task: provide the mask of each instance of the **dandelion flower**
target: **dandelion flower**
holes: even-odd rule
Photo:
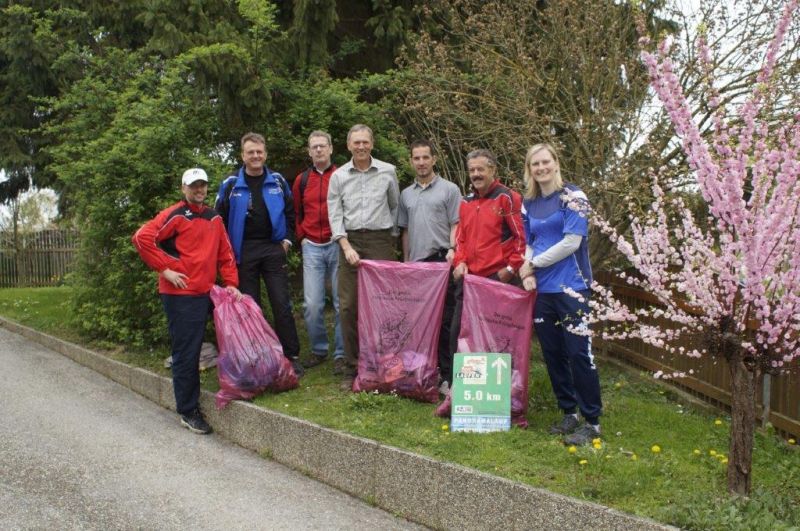
[[[715,425],[718,426],[722,425],[722,420],[718,419],[717,418],[714,422]]]
[[[577,450],[576,446],[573,445],[568,447],[568,452],[571,454],[573,454],[577,452]]]
[[[729,459],[725,458],[720,461],[722,465],[723,464],[727,464]]]
[[[600,449],[602,448],[602,444],[599,442],[595,443],[593,443],[593,447],[596,449]]]
[[[717,452],[716,451],[712,449],[713,450],[709,450],[709,455],[712,456],[716,456],[717,454]]]
[[[661,447],[658,445],[653,445],[651,448],[651,452],[657,454],[661,452]]]
[[[638,460],[638,456],[635,454],[634,453],[631,457],[631,459],[635,461]]]
[[[441,427],[442,430],[444,431],[448,431],[449,429],[449,425],[447,424],[443,424]]]
[[[579,465],[584,465],[588,464],[588,460],[584,459],[583,459],[579,461]]]
[[[694,455],[700,455],[701,453],[702,452],[698,449],[694,449],[693,452]]]
[[[787,440],[788,444],[792,445],[796,444],[796,440],[792,438],[791,438]]]

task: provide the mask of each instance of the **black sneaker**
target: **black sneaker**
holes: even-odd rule
[[[578,418],[574,415],[570,414],[566,414],[559,423],[551,426],[548,433],[555,435],[567,435],[573,433],[580,424]]]
[[[600,432],[591,425],[587,423],[578,428],[564,439],[564,443],[567,445],[582,446],[590,443],[595,439],[600,438]]]
[[[199,434],[209,434],[213,432],[211,426],[207,423],[199,409],[195,409],[193,412],[187,415],[181,415],[180,420],[181,424],[193,432]]]
[[[298,379],[304,376],[304,372],[305,372],[302,364],[300,363],[299,358],[292,358],[290,360],[295,373],[298,378]]]
[[[322,355],[313,354],[306,359],[306,360],[302,362],[302,366],[307,369],[315,367],[325,362],[328,356]]]
[[[334,358],[333,369],[332,371],[334,375],[344,375],[347,368],[347,364],[344,358],[340,357],[341,358]]]

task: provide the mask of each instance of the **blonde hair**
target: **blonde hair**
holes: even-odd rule
[[[556,165],[554,172],[554,180],[557,190],[563,189],[564,185],[560,172],[560,164],[558,155],[556,150],[550,143],[540,143],[534,145],[529,148],[526,154],[524,168],[524,177],[526,185],[525,197],[532,199],[542,195],[540,186],[533,178],[530,169],[530,161],[535,154],[543,150],[547,150],[552,157]]]

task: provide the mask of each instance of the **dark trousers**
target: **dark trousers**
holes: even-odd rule
[[[359,354],[358,321],[358,297],[357,268],[349,264],[340,248],[338,279],[338,291],[340,307],[340,317],[346,361],[351,368],[356,368]],[[350,231],[347,236],[349,243],[362,259],[379,260],[395,260],[396,239],[388,229],[372,231]]]
[[[453,355],[455,351],[451,349],[451,341],[450,334],[455,306],[455,282],[452,275],[452,266],[448,278],[448,283],[442,315],[442,320],[438,344],[438,355],[439,371],[442,379],[450,383],[452,379],[452,373]],[[427,262],[446,262],[446,250],[441,251],[428,257],[420,261]]]
[[[580,324],[580,316],[588,314],[590,310],[588,303],[590,291],[580,291],[584,298],[584,303],[564,293],[538,293],[535,305],[534,325],[542,350],[550,379],[559,408],[566,413],[575,413],[578,408],[583,416],[590,424],[597,424],[598,418],[602,413],[602,407],[599,378],[591,350],[591,341],[589,337],[575,334],[567,330],[568,326]]]
[[[299,356],[300,346],[291,303],[286,254],[281,243],[276,243],[265,240],[244,240],[242,247],[241,260],[238,265],[239,283],[239,289],[244,294],[250,295],[260,306],[261,281],[263,277],[273,315],[275,331],[279,339],[286,357],[291,359]]]
[[[198,406],[200,389],[199,366],[199,358],[210,308],[210,297],[206,295],[179,295],[161,294],[162,303],[167,317],[171,344],[172,364],[171,368],[177,412],[182,415],[191,414]]]

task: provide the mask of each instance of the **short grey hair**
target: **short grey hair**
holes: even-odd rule
[[[374,137],[372,129],[368,126],[364,124],[354,124],[349,130],[347,136],[347,141],[349,144],[352,133],[361,131],[365,131],[369,133],[371,141],[374,141]]]
[[[477,149],[468,153],[466,157],[467,161],[478,158],[482,157],[486,158],[489,166],[496,168],[497,166],[497,161],[495,156],[490,150],[486,149]]]
[[[328,145],[332,145],[332,138],[330,134],[324,131],[320,130],[314,130],[309,134],[308,138],[308,142],[310,145],[312,137],[323,137],[327,139]]]

